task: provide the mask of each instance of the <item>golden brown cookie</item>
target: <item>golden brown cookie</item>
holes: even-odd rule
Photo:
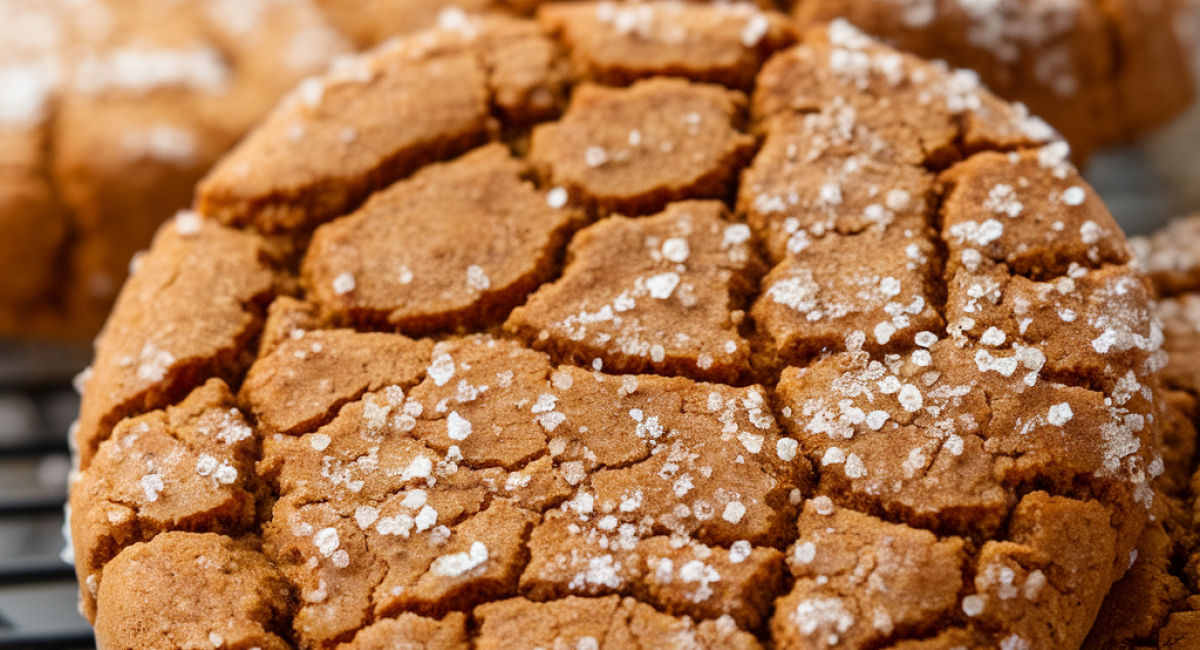
[[[793,14],[801,25],[819,24],[840,18],[901,49],[975,71],[987,86],[1008,100],[1021,102],[1062,132],[1081,158],[1099,147],[1140,136],[1183,111],[1194,97],[1190,65],[1191,37],[1184,23],[1189,1],[1091,0],[967,2],[947,0],[792,0]]]
[[[74,497],[81,573],[95,585],[101,644],[118,646],[139,623],[128,607],[104,611],[133,570],[183,601],[209,598],[205,581],[178,582],[176,550],[148,565],[142,549],[202,531],[254,555],[234,577],[243,590],[285,583],[275,619],[251,607],[243,618],[305,650],[372,648],[391,642],[429,647],[536,648],[1079,648],[1141,539],[1151,570],[1128,574],[1145,586],[1166,566],[1148,521],[1181,502],[1187,454],[1161,444],[1188,445],[1188,395],[1160,391],[1161,337],[1128,244],[1046,127],[977,86],[974,77],[894,51],[841,21],[793,45],[790,19],[757,9],[652,3],[548,5],[537,20],[463,16],[347,63],[292,95],[202,182],[196,212],[167,225],[131,280],[99,345],[77,438],[85,457]],[[239,447],[204,438],[199,429],[213,408],[252,431]],[[685,66],[658,51],[674,38],[696,49]],[[614,56],[643,38],[646,57]]]

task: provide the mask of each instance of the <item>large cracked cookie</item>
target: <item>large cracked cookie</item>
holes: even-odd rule
[[[595,4],[581,6],[603,18],[587,46],[546,24],[501,17],[468,19],[388,45],[298,89],[203,181],[194,212],[166,224],[120,296],[84,389],[71,520],[85,607],[105,648],[281,647],[578,648],[1079,648],[1112,584],[1124,575],[1155,502],[1150,480],[1163,472],[1157,372],[1164,362],[1147,286],[1118,227],[1042,124],[978,86],[976,78],[884,47],[842,21],[801,34],[786,17],[754,8]],[[688,42],[688,65],[638,53],[652,43]]]

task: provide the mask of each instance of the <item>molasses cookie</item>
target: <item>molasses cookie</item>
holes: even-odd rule
[[[127,274],[132,255],[147,245],[159,224],[189,203],[195,183],[290,88],[307,76],[325,69],[333,56],[350,51],[350,45],[310,0],[190,0],[168,3],[151,0],[0,0],[0,263],[7,271],[0,285],[0,336],[28,336],[87,340],[97,332]]]
[[[1113,583],[1125,575],[1157,503],[1151,481],[1163,472],[1160,330],[1151,316],[1151,290],[1114,220],[1069,162],[1069,148],[1041,123],[980,87],[976,78],[883,46],[842,20],[801,34],[785,16],[753,8],[651,3],[546,6],[543,16],[598,16],[588,36],[512,17],[469,18],[389,44],[299,88],[201,182],[195,209],[165,225],[122,293],[85,382],[71,520],[85,606],[106,649],[142,647],[158,608],[128,606],[151,598],[188,607],[187,635],[153,637],[164,647],[374,648],[393,641],[437,648],[1079,648]],[[697,54],[681,66],[669,56],[632,56],[659,43],[686,42]],[[245,607],[202,605],[225,588]]]
[[[1080,159],[1099,147],[1141,136],[1186,110],[1195,96],[1191,66],[1195,44],[1194,17],[1200,9],[1193,0],[1115,0],[1100,2],[1090,0],[1040,1],[1006,0],[979,2],[940,0],[791,0],[793,14],[802,26],[843,18],[876,37],[903,50],[975,71],[986,85],[1003,98],[1021,102],[1064,134]]]

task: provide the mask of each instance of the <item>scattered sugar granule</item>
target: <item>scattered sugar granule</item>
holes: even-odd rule
[[[548,191],[546,198],[547,205],[552,208],[557,209],[563,208],[568,203],[568,193],[566,189],[560,186],[559,187],[555,187]]]
[[[1073,412],[1069,404],[1064,402],[1050,407],[1047,418],[1050,424],[1056,426],[1061,426],[1070,421],[1073,417]]]
[[[468,552],[464,552],[441,556],[434,561],[430,569],[433,574],[448,577],[457,577],[483,564],[488,559],[489,553],[486,545],[481,542],[473,542]]]
[[[354,276],[348,272],[344,272],[335,277],[332,284],[335,295],[343,295],[352,291],[356,288],[356,282]]]
[[[1080,205],[1084,202],[1086,194],[1082,187],[1074,186],[1064,191],[1062,195],[1062,199],[1065,204],[1069,206],[1076,206]]]
[[[986,596],[982,595],[970,595],[963,598],[962,608],[964,613],[970,617],[975,617],[981,614],[984,610],[986,600]]]
[[[747,511],[742,502],[734,501],[727,504],[723,512],[722,517],[725,521],[735,524],[739,523]]]

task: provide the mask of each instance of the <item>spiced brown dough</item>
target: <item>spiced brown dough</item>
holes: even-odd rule
[[[1156,502],[1150,481],[1164,470],[1158,370],[1165,361],[1145,282],[1121,233],[1046,126],[975,85],[975,78],[884,47],[843,21],[801,34],[785,16],[748,7],[594,3],[586,9],[600,19],[586,48],[560,35],[556,5],[538,23],[507,17],[468,18],[385,46],[301,87],[200,183],[197,209],[166,224],[122,293],[85,383],[71,526],[84,600],[104,648],[174,647],[220,647],[370,648],[397,639],[416,647],[540,648],[1079,648],[1113,582],[1124,576]],[[206,603],[214,586],[229,585],[245,608],[189,606],[179,621],[132,602]],[[687,65],[620,53],[682,41],[695,53]]]

